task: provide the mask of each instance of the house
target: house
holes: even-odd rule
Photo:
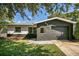
[[[30,24],[8,24],[7,27],[7,36],[10,37],[16,37],[23,38],[27,36],[25,35],[31,34],[29,35],[33,34],[32,35],[36,33],[34,32],[36,28],[36,25]]]
[[[7,27],[7,35],[26,35],[30,33],[38,35],[37,36],[37,40],[47,40],[60,39],[72,39],[74,32],[75,32],[76,22],[61,18],[57,17],[55,17],[53,18],[48,19],[38,22],[37,22],[34,24],[8,24]]]
[[[65,19],[57,17],[55,17],[53,18],[47,19],[43,21],[38,22],[36,23],[37,27],[37,40],[46,40],[59,39],[72,39],[74,32],[75,32],[76,22]]]
[[[29,32],[30,29],[28,28],[35,28],[36,26],[32,24],[8,24],[7,27],[7,34],[13,34],[17,35],[18,34],[27,35],[30,31]],[[32,30],[31,34],[33,32]]]
[[[5,25],[0,25],[0,37],[15,37],[20,36],[18,37],[23,37],[29,34],[35,34],[36,26],[37,25],[29,24],[9,24]],[[6,29],[4,27],[2,26],[6,26]],[[5,29],[7,31],[4,32]]]

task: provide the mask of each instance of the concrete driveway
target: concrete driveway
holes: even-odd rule
[[[79,56],[79,44],[77,43],[72,42],[67,40],[58,40],[54,43],[68,56]]]

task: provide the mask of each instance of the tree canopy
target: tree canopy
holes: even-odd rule
[[[38,11],[41,12],[43,11],[39,10],[41,7],[42,9],[45,8],[48,13],[52,15],[56,13],[60,14],[64,12],[66,12],[71,8],[69,7],[74,7],[74,13],[72,14],[76,15],[74,14],[79,14],[75,12],[79,7],[79,6],[78,2],[77,4],[67,3],[7,3],[9,4],[5,3],[1,3],[0,6],[0,19],[3,20],[3,19],[12,20],[16,14],[16,13],[20,13],[22,17],[25,17],[26,16],[28,20],[29,20],[29,19],[28,15],[26,15],[25,10],[28,9],[31,13],[32,11],[32,16],[36,15]]]

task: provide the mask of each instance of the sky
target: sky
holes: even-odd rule
[[[24,20],[19,13],[16,14],[13,21],[16,23],[33,23],[43,20],[48,19],[46,18],[50,15],[45,11],[47,10],[43,9],[40,8],[41,11],[42,9],[42,14],[41,12],[37,12],[37,15],[36,15],[32,17],[31,18],[32,14],[32,13],[27,10],[26,11],[26,15],[28,15],[28,17],[32,20],[28,20],[25,16]]]
[[[31,18],[32,14],[33,13],[29,12],[26,8],[25,12],[27,16],[28,14],[28,17],[32,20],[28,20],[25,16],[24,20],[19,13],[16,14],[13,20],[15,23],[28,23],[26,24],[31,23],[33,23],[41,21],[47,19],[49,15],[46,11],[47,10],[43,9],[40,8],[41,11],[42,9],[42,14],[41,12],[37,12],[37,15],[36,15],[32,17]],[[74,8],[73,10],[73,7],[71,7],[68,12],[73,12]]]

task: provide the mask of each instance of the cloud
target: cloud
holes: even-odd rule
[[[21,21],[17,21],[17,23],[21,23]]]

